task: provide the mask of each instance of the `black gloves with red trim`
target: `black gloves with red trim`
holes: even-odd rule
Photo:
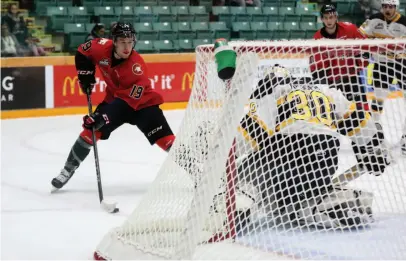
[[[79,83],[82,90],[85,94],[91,94],[91,93],[96,82],[95,79],[95,71],[93,70],[79,70],[77,71]]]
[[[110,122],[108,117],[107,114],[101,114],[97,112],[96,112],[89,115],[85,115],[83,118],[83,127],[86,129],[90,129],[95,128],[93,129],[98,130],[101,128],[105,125],[109,124]]]

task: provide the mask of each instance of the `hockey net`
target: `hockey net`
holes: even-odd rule
[[[401,138],[405,123],[406,112],[400,81],[405,81],[405,40],[337,40],[333,41],[229,42],[237,54],[236,72],[231,80],[223,81],[218,78],[213,45],[199,46],[196,50],[196,68],[193,89],[183,121],[177,133],[177,139],[149,190],[124,224],[108,232],[96,248],[95,259],[336,259],[406,259],[406,158],[401,155]],[[355,135],[361,140],[375,133],[371,108],[381,112],[380,121],[383,128],[385,147],[393,160],[379,177],[368,172],[347,184],[346,179],[363,171],[359,167],[334,184],[332,179],[358,163],[350,138]],[[333,81],[347,83],[345,98],[361,95],[361,89],[367,93],[369,108],[363,104],[363,112],[354,113],[354,103],[334,104],[332,111],[344,106],[349,111],[341,116],[341,120],[347,120],[343,130],[338,127],[338,119],[328,116],[325,102],[339,103],[326,98],[330,87],[340,88],[328,83],[328,79],[338,74],[355,73],[357,81],[344,80],[344,76]],[[277,96],[276,91],[258,100],[251,96],[255,90],[261,95],[272,86],[261,80],[269,69],[275,70],[275,63],[285,67],[293,79],[299,79],[293,95]],[[312,81],[310,65],[319,54],[318,59],[334,67],[334,72],[319,68],[321,78],[327,78],[327,83]],[[370,159],[383,153],[378,144],[368,151]],[[377,85],[385,87],[385,97],[371,101],[379,91]],[[317,95],[312,95],[308,86],[317,86]],[[267,99],[271,104],[257,105],[261,99]],[[293,108],[282,104],[295,99]],[[384,65],[393,69],[384,70],[376,65]],[[329,135],[322,135],[327,124]],[[273,85],[291,85],[279,81]],[[375,157],[372,162],[383,165]],[[272,102],[278,107],[272,112]],[[348,121],[349,116],[359,118]]]

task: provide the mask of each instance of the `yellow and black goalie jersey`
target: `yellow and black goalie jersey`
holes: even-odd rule
[[[238,144],[246,146],[243,150],[251,149],[256,150],[261,149],[262,145],[268,139],[277,133],[289,135],[297,133],[306,134],[319,134],[342,135],[346,136],[359,145],[364,145],[371,141],[372,137],[376,134],[376,127],[369,113],[357,107],[355,103],[348,101],[341,91],[334,89],[328,89],[322,90],[314,86],[298,85],[294,87],[290,84],[281,84],[267,91],[266,95],[258,96],[251,99],[249,111],[240,122]]]

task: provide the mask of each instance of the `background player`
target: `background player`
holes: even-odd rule
[[[404,93],[404,98],[406,103],[406,51],[404,48],[403,51],[382,53],[373,55],[374,59],[373,70],[374,88],[375,96],[371,103],[371,107],[375,120],[379,121],[384,107],[384,99],[387,97],[390,85],[393,84],[395,79],[397,80],[397,84]],[[406,17],[398,12],[399,4],[399,0],[382,0],[381,2],[382,6],[381,13],[373,15],[361,25],[360,30],[364,35],[370,38],[392,39],[395,38],[406,38]],[[406,123],[404,124],[402,138],[402,154],[406,156]]]
[[[95,83],[95,68],[97,64],[107,84],[105,99],[97,107],[94,113],[83,118],[83,130],[72,147],[61,173],[51,181],[54,190],[62,188],[69,180],[81,163],[88,155],[92,146],[92,128],[95,127],[97,140],[106,140],[115,129],[126,123],[137,126],[145,135],[151,145],[156,144],[165,151],[169,150],[175,138],[159,105],[163,103],[163,98],[151,88],[146,65],[140,55],[133,49],[136,43],[135,30],[131,24],[118,22],[112,30],[112,40],[100,38],[89,41],[79,46],[75,61],[79,82],[83,92],[90,93]]]
[[[299,79],[292,79],[285,68],[276,65],[265,73],[252,97],[257,106],[254,112],[248,113],[241,122],[241,126],[249,136],[247,144],[255,144],[253,151],[242,162],[238,170],[240,181],[252,183],[260,193],[245,193],[252,201],[265,207],[268,215],[279,221],[299,221],[309,225],[346,228],[366,225],[373,221],[371,207],[372,195],[355,189],[333,186],[331,179],[338,167],[338,154],[340,147],[339,134],[347,136],[358,149],[356,159],[373,174],[381,174],[390,163],[388,156],[381,150],[379,133],[369,113],[362,109],[358,110],[354,103],[347,100],[339,90],[333,89],[321,90],[313,85],[306,85]],[[249,204],[242,208],[240,203],[240,211],[249,211]],[[359,197],[362,193],[366,197]]]

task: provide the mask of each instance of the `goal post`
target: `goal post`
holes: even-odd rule
[[[406,118],[405,100],[400,86],[405,82],[406,39],[399,40],[253,41],[229,42],[237,54],[236,72],[230,80],[222,81],[217,75],[213,44],[196,47],[196,68],[192,91],[183,121],[176,135],[176,140],[151,187],[133,212],[121,226],[110,230],[96,247],[94,258],[99,260],[132,259],[343,259],[351,258],[372,259],[406,259],[406,158],[401,155],[400,145]],[[358,163],[357,157],[368,152],[374,166],[384,170],[380,176],[365,174],[346,185],[333,184],[333,178]],[[373,90],[383,86],[386,97],[380,97],[382,106],[377,109]],[[387,65],[386,77],[376,78],[376,68]],[[318,83],[312,77],[315,71],[320,71],[323,79]],[[387,155],[393,161],[386,166],[382,160]],[[373,109],[379,110],[380,116],[375,118]],[[368,100],[354,98],[365,94]],[[383,129],[377,129],[376,123],[382,124]],[[331,91],[335,88],[342,88],[341,92]]]

